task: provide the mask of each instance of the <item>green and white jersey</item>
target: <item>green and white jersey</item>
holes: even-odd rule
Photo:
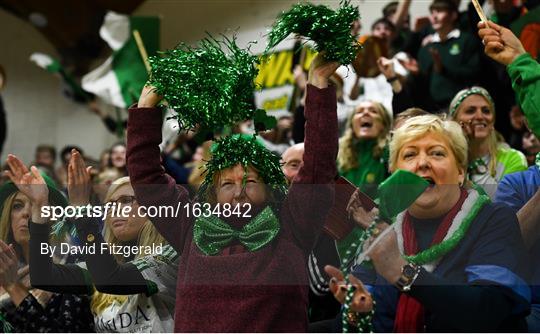
[[[176,285],[178,266],[180,257],[171,246],[163,246],[161,254],[154,254],[140,258],[131,262],[137,267],[150,286],[151,293],[149,296],[143,293],[134,295],[120,296],[107,295],[96,309],[93,309],[96,332],[127,332],[134,333],[147,332],[174,332],[174,316]],[[95,293],[92,298],[99,298]]]
[[[526,170],[528,167],[526,158],[523,153],[514,149],[510,148],[505,144],[501,144],[497,150],[496,161],[495,176],[492,176],[489,172],[489,165],[491,157],[487,155],[471,163],[469,167],[469,177],[475,184],[479,186],[492,198],[495,194],[498,184],[505,175]]]

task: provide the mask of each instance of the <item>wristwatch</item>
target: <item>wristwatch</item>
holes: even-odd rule
[[[401,275],[398,280],[395,284],[401,292],[405,292],[410,291],[412,286],[414,282],[417,278],[421,270],[421,266],[416,265],[412,263],[408,263],[402,267],[401,271]]]

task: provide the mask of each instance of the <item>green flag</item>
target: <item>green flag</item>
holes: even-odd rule
[[[30,55],[30,60],[40,67],[46,70],[51,73],[59,75],[63,80],[65,87],[64,92],[67,96],[72,98],[78,102],[87,102],[91,100],[92,96],[82,88],[74,77],[68,72],[63,67],[58,60],[46,54],[37,52]]]
[[[148,78],[148,74],[133,35],[133,31],[137,30],[140,34],[149,57],[155,54],[159,48],[159,34],[160,22],[158,17],[131,17],[112,12],[108,12],[105,18],[99,34],[107,42],[113,51],[112,55],[100,66],[83,77],[82,84],[84,89],[97,95],[107,103],[118,107],[125,108],[136,102],[143,87]]]

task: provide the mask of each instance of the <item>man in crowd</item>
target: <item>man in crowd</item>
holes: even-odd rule
[[[425,37],[418,54],[418,62],[421,73],[425,80],[433,101],[438,108],[443,109],[447,107],[450,101],[458,91],[477,83],[479,75],[480,52],[477,40],[471,35],[459,29],[457,24],[459,15],[455,1],[449,0],[434,0],[430,7],[430,20],[434,33]]]

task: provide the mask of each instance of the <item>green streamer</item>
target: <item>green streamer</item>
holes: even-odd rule
[[[434,245],[415,255],[411,256],[403,256],[407,261],[418,265],[422,265],[430,263],[441,258],[454,249],[464,237],[472,222],[483,207],[490,202],[490,198],[486,195],[480,195],[469,212],[452,236],[438,244]]]
[[[349,0],[344,0],[340,2],[340,8],[335,11],[328,7],[323,5],[316,5],[309,3],[302,3],[294,5],[290,10],[281,14],[273,25],[269,35],[269,44],[265,53],[267,53],[287,37],[291,34],[297,34],[315,42],[317,51],[326,51],[326,59],[330,61],[336,61],[342,64],[350,64],[355,58],[361,46],[357,41],[357,38],[351,34],[351,26],[353,22],[359,18],[358,7],[351,6]]]
[[[236,39],[229,39],[224,36],[220,41],[210,36],[200,41],[198,47],[194,48],[182,43],[174,49],[161,52],[159,56],[150,57],[149,60],[152,70],[149,83],[156,87],[157,93],[163,96],[170,108],[174,109],[178,113],[173,118],[177,119],[180,129],[193,129],[198,125],[211,131],[215,131],[221,128],[253,117],[255,110],[252,105],[253,93],[256,88],[254,81],[258,73],[258,57],[253,55],[247,50],[239,48],[236,44]]]

